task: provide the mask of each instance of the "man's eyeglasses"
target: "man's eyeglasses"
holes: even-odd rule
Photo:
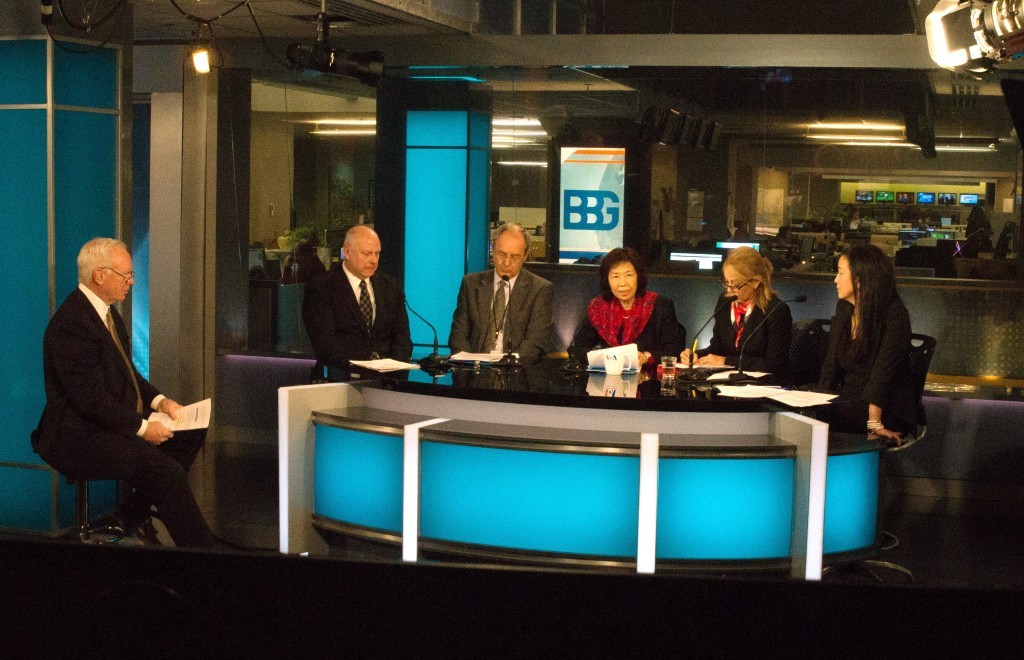
[[[734,290],[738,291],[749,284],[749,280],[738,284],[727,282],[723,280],[721,283],[722,287],[727,290]]]
[[[510,262],[516,262],[525,259],[526,255],[524,254],[510,254],[502,252],[493,252],[492,256],[495,261]]]
[[[124,273],[113,268],[108,266],[100,268],[110,270],[125,279],[126,282],[135,279],[135,272],[131,271],[127,273]]]

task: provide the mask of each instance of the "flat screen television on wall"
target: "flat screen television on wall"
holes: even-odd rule
[[[875,191],[875,201],[878,203],[891,203],[895,201],[895,193],[891,191]]]
[[[873,201],[874,195],[872,191],[855,191],[855,201],[859,203],[869,203]]]
[[[918,204],[934,204],[935,202],[936,194],[933,192],[918,192],[916,199]]]
[[[957,203],[957,193],[938,193],[938,203],[944,205],[953,205]]]
[[[895,202],[903,204],[910,204],[914,202],[914,192],[897,192],[895,196]]]
[[[962,205],[975,205],[979,203],[979,194],[971,194],[961,193],[959,196],[959,203]]]

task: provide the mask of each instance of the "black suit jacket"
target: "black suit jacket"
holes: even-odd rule
[[[505,343],[509,352],[517,352],[523,358],[539,358],[548,351],[553,326],[552,311],[553,285],[547,280],[522,269],[511,292],[507,313]],[[494,269],[484,271],[463,276],[450,332],[449,343],[452,353],[463,352],[485,352],[494,290]]]
[[[711,354],[724,356],[728,365],[738,366],[739,350],[743,349],[743,370],[770,372],[774,380],[782,382],[789,376],[789,354],[792,331],[792,318],[789,306],[774,296],[769,302],[765,313],[755,306],[745,321],[745,329],[738,350],[735,345],[736,331],[731,319],[731,304],[720,305],[715,314],[712,338],[709,346],[698,351],[699,356]]]
[[[685,345],[686,329],[678,322],[673,301],[668,297],[659,295],[655,301],[651,316],[635,342],[639,351],[651,353],[655,363],[660,362],[661,357],[667,355],[679,355]],[[585,361],[587,352],[595,348],[608,347],[597,331],[585,317],[574,337],[568,352],[574,359]]]
[[[135,454],[124,450],[126,443],[136,438],[144,416],[149,416],[151,402],[160,392],[132,367],[138,384],[144,409],[141,415],[136,412],[136,395],[128,369],[105,324],[82,291],[76,288],[60,306],[48,324],[43,341],[43,359],[46,405],[38,428],[32,438],[34,448],[46,462],[65,475],[84,478],[101,478],[112,473],[123,474],[130,470]],[[116,309],[111,308],[115,328],[126,351],[131,349],[122,317]]]
[[[880,406],[883,412],[883,421],[896,418],[907,429],[922,420],[918,399],[907,364],[907,355],[910,347],[911,329],[909,314],[900,300],[894,298],[884,311],[870,341],[864,365],[868,372],[863,382],[853,382],[839,363],[839,355],[849,347],[851,320],[854,306],[843,300],[839,300],[831,323],[828,348],[819,383],[820,388]]]
[[[369,278],[373,288],[376,312],[372,331],[367,331],[358,302],[340,263],[327,272],[318,275],[306,285],[302,312],[304,324],[318,361],[331,366],[346,367],[351,359],[368,360],[375,351],[379,356],[409,361],[412,350],[408,318],[404,304],[404,297],[393,277],[378,273]]]

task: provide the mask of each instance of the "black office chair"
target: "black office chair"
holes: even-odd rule
[[[910,346],[908,350],[908,366],[912,379],[918,404],[918,413],[917,427],[913,433],[906,436],[900,445],[891,447],[887,451],[894,452],[903,451],[925,437],[927,430],[927,421],[923,404],[923,395],[930,363],[936,350],[937,342],[935,338],[914,332],[911,336]]]
[[[790,370],[789,381],[790,386],[797,387],[817,384],[828,348],[828,342],[831,319],[806,319],[797,322],[793,325],[789,357],[789,366]]]
[[[936,339],[927,335],[913,333],[908,351],[908,365],[918,402],[917,427],[913,433],[905,436],[901,444],[888,447],[885,453],[903,451],[925,437],[927,430],[927,423],[923,402],[923,395],[929,367],[937,345]],[[870,558],[861,560],[845,568],[849,568],[868,575],[878,582],[884,582],[883,578],[873,569],[885,569],[894,571],[906,577],[911,584],[916,581],[912,572],[904,566],[882,559]],[[899,545],[899,538],[891,532],[880,529],[878,551],[884,552],[892,549]],[[823,576],[828,569],[833,567],[823,570]]]

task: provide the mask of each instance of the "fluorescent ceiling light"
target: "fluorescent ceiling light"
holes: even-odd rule
[[[306,120],[299,123],[323,125],[350,126],[376,126],[376,119],[370,118],[348,118],[333,119]]]
[[[840,141],[861,141],[884,142],[902,141],[904,136],[867,135],[845,134],[831,134],[827,135],[808,135],[808,139]]]
[[[529,126],[541,126],[540,120],[536,118],[526,118],[514,117],[512,118],[496,118],[492,119],[492,126],[510,126],[514,127]]]
[[[881,131],[895,131],[902,132],[905,127],[901,124],[890,124],[867,122],[817,122],[805,125],[808,129],[837,130],[858,130]]]
[[[547,162],[543,161],[500,161],[496,164],[508,166],[529,166],[546,167],[548,166]]]
[[[530,130],[502,129],[492,129],[492,135],[497,136],[501,136],[506,135],[511,136],[534,137],[546,137],[547,133],[542,130],[538,131]]]
[[[310,131],[310,134],[315,135],[338,136],[376,135],[375,129],[323,129]]]

